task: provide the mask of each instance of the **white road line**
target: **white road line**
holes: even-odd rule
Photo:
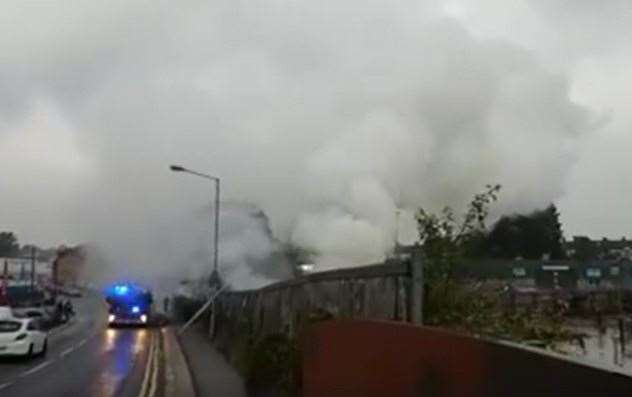
[[[77,346],[73,346],[65,350],[60,353],[60,357],[62,357],[62,358],[69,354],[77,348]]]
[[[5,382],[7,383],[0,384],[0,390],[4,389],[12,385],[15,382]]]
[[[23,377],[30,375],[46,367],[52,363],[52,361],[46,361],[22,373],[20,376]]]
[[[145,397],[148,391],[150,379],[150,373],[152,369],[153,358],[155,351],[155,338],[152,333],[148,354],[146,365],[140,391],[138,397]]]
[[[65,350],[60,353],[60,357],[62,358],[69,354],[75,350],[83,346],[87,342],[87,338],[85,338],[81,340],[76,344]]]
[[[156,344],[155,350],[156,350],[154,355],[152,364],[153,368],[153,371],[151,381],[151,385],[150,387],[148,396],[150,397],[154,397],[156,395],[157,385],[157,378],[159,367],[158,369],[159,349],[160,338],[156,337],[158,340]]]

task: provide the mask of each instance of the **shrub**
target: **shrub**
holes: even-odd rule
[[[300,386],[300,379],[302,359],[296,339],[289,338],[284,334],[272,334],[255,343],[252,348],[246,350],[246,378],[249,389],[260,392],[272,391],[279,395],[284,396],[294,395]]]

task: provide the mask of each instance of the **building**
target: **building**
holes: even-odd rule
[[[623,259],[632,260],[632,241],[624,237],[618,240],[612,240],[605,238],[598,240],[593,240],[585,236],[574,236],[573,239],[565,243],[566,253],[569,258],[580,260],[592,260],[599,259],[612,260]]]
[[[549,260],[499,259],[476,259],[457,264],[455,270],[455,275],[461,279],[478,280],[503,280],[515,286],[522,287],[532,287],[542,289],[586,290],[599,289],[612,289],[622,287],[632,290],[632,261],[625,259],[599,259],[582,261],[576,260]]]
[[[466,259],[455,264],[453,275],[462,280],[480,281],[489,280],[501,280],[516,287],[544,289],[581,290],[610,289],[623,288],[632,290],[632,256],[626,256],[632,248],[632,240],[606,240],[594,241],[584,237],[577,237],[566,245],[569,250],[579,249],[568,253],[579,254],[586,258],[580,259],[573,255],[569,255],[569,259],[559,260],[551,260],[546,257],[539,259],[508,259],[488,258]],[[418,246],[397,246],[392,257],[402,260],[409,260]]]
[[[75,247],[63,247],[59,249],[56,257],[53,261],[53,272],[57,273],[53,277],[57,284],[66,285],[78,285],[84,272],[86,257],[86,253],[84,248],[80,246]]]
[[[37,259],[34,261],[29,258],[0,257],[0,277],[4,276],[5,268],[7,274],[7,278],[15,280],[19,280],[30,279],[32,270],[32,265],[34,264],[35,277],[40,278],[41,276],[50,275],[51,271],[50,263]]]

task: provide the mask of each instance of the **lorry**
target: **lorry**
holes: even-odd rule
[[[139,325],[143,326],[148,324],[152,315],[152,311],[153,297],[151,291],[133,283],[116,283],[107,288],[105,292],[105,299],[108,306],[108,323],[110,326],[123,325]]]

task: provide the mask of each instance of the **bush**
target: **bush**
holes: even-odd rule
[[[495,286],[490,289],[483,284],[465,285],[448,280],[434,285],[429,289],[426,302],[426,324],[431,325],[456,329],[463,332],[522,342],[537,343],[542,346],[550,347],[557,342],[567,340],[572,337],[572,333],[564,327],[563,309],[533,310],[535,311],[519,310],[511,311],[504,307],[501,302],[502,290]]]
[[[273,392],[277,395],[286,396],[295,395],[300,385],[302,358],[296,340],[288,338],[285,334],[272,334],[259,341],[250,349],[246,349],[246,377],[248,388],[259,393]]]
[[[176,296],[173,301],[173,311],[176,321],[183,322],[187,321],[201,308],[205,301],[200,300],[196,300],[180,296]]]

